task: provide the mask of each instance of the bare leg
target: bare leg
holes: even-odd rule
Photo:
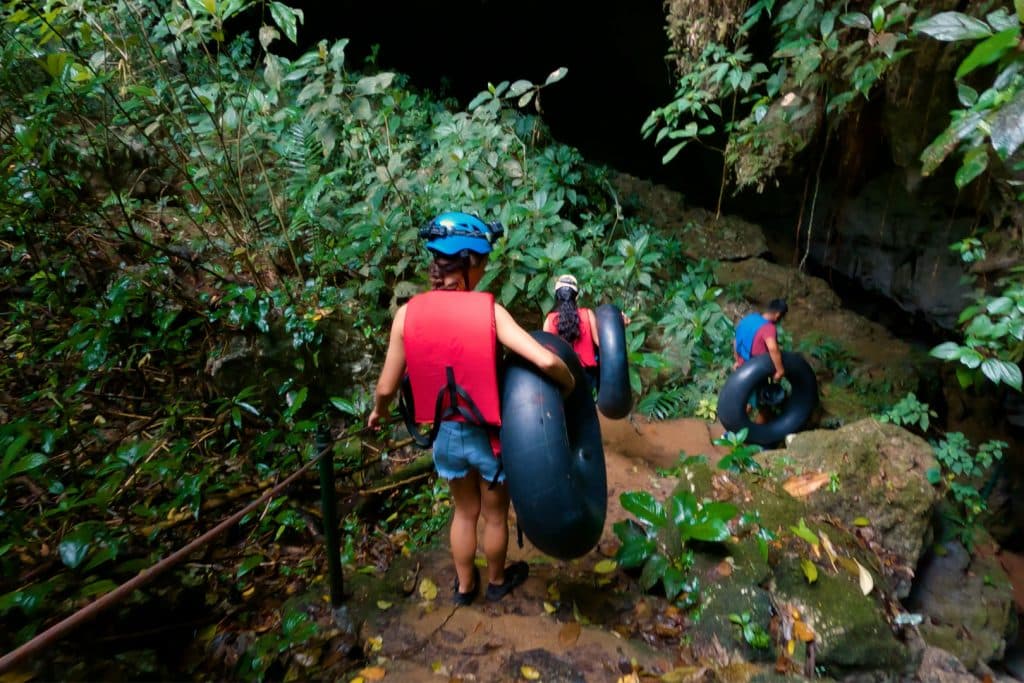
[[[509,502],[508,487],[506,483],[497,484],[492,490],[489,482],[480,480],[479,493],[482,504],[482,512],[484,520],[483,546],[488,565],[488,579],[491,584],[499,585],[504,583],[505,579],[504,573],[508,541],[508,520]]]
[[[477,524],[481,510],[480,477],[474,469],[467,476],[449,481],[450,489],[454,503],[454,513],[450,533],[450,543],[459,585],[459,591],[465,593],[474,589],[474,561],[477,543]]]

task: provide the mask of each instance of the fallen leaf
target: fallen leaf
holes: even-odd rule
[[[389,609],[392,605],[392,603],[387,601],[382,600],[378,600],[376,604],[380,610],[385,610]]]
[[[436,599],[438,591],[436,584],[428,578],[423,578],[419,585],[419,593],[425,600],[432,601]]]
[[[383,667],[377,666],[373,666],[362,669],[359,673],[364,679],[372,681],[383,679],[386,675],[386,671]]]
[[[815,640],[815,635],[812,629],[802,621],[798,621],[794,623],[794,634],[800,641],[807,642],[811,642]]]
[[[796,641],[791,639],[787,643],[786,648],[788,655],[793,655],[795,651],[795,643]]]
[[[566,647],[574,645],[580,636],[581,630],[580,624],[577,622],[567,622],[562,628],[559,633],[559,640],[562,645]]]
[[[639,675],[634,672],[620,677],[617,679],[617,683],[640,683]]]
[[[835,560],[838,556],[829,538],[824,532],[819,530],[819,536],[822,546],[825,550],[833,571],[836,571],[836,567]]]
[[[809,584],[813,583],[817,580],[818,576],[817,568],[815,564],[809,560],[805,559],[801,559],[801,566]]]
[[[605,559],[596,563],[593,569],[595,573],[602,574],[607,574],[613,572],[617,569],[618,565],[616,561],[611,559]]]
[[[487,561],[485,557],[481,556],[475,556],[474,561],[475,566],[482,569],[487,567]]]
[[[783,487],[791,496],[799,498],[809,495],[829,482],[830,478],[830,474],[826,472],[812,472],[801,475],[792,477],[783,483]]]
[[[660,680],[666,683],[689,683],[701,680],[706,676],[708,670],[704,667],[687,666],[675,668],[661,676]]]
[[[526,665],[520,666],[520,673],[523,678],[527,680],[538,680],[540,677],[540,672],[536,669]]]
[[[859,576],[858,563],[850,558],[839,556],[841,557],[837,557],[837,563],[845,569],[849,573],[854,576]]]
[[[859,584],[863,595],[867,595],[872,591],[874,583],[871,575],[868,570],[863,567],[860,563],[855,561],[857,565],[859,573]]]
[[[560,600],[560,591],[556,583],[550,583],[547,588],[547,595],[552,601],[556,601]]]
[[[383,641],[382,636],[376,636],[367,639],[365,651],[366,650],[371,653],[380,651],[382,649]]]
[[[870,521],[865,517],[858,517],[853,520],[853,525],[860,527],[870,526]]]
[[[558,610],[552,603],[545,601],[543,604],[544,610],[549,614],[553,613]]]
[[[365,683],[365,678],[361,676],[357,676],[351,679],[350,679],[349,683]]]
[[[732,575],[733,569],[733,564],[727,560],[724,560],[718,564],[716,570],[719,576],[724,577],[728,577]]]
[[[247,588],[242,592],[242,597],[247,600],[252,597],[255,591],[255,586],[251,586]]]

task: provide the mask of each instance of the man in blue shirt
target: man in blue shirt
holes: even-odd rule
[[[753,357],[767,353],[771,358],[775,371],[771,378],[773,382],[779,382],[785,374],[782,358],[777,336],[777,326],[788,311],[788,307],[784,299],[772,299],[764,311],[751,313],[746,316],[737,324],[734,348],[734,370]],[[765,416],[758,410],[756,392],[751,397],[750,405],[754,413],[754,422],[760,424],[765,423]]]

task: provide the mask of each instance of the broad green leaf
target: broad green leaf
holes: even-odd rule
[[[38,468],[47,462],[48,457],[41,453],[32,453],[21,458],[15,462],[7,476],[12,476]]]
[[[509,86],[508,93],[508,97],[518,97],[532,88],[533,88],[533,83],[527,80],[521,79],[515,81]]]
[[[79,594],[82,597],[90,597],[107,593],[117,588],[117,584],[108,579],[101,579],[85,585],[82,589]]]
[[[656,549],[656,544],[652,539],[642,538],[632,538],[622,543],[616,555],[616,558],[620,566],[627,569],[637,567],[643,565],[652,555]]]
[[[944,360],[951,360],[959,357],[961,348],[960,345],[954,342],[945,342],[936,346],[930,350],[930,356]]]
[[[955,185],[961,189],[967,185],[985,171],[988,165],[988,149],[984,146],[971,148],[964,156],[960,166],[955,175]]]
[[[275,23],[284,33],[287,38],[293,43],[297,43],[297,22],[302,24],[304,16],[302,10],[295,9],[275,0],[270,3],[270,10],[271,16]]]
[[[798,526],[790,526],[790,530],[796,535],[806,541],[813,546],[817,546],[819,542],[818,535],[807,527],[804,519],[800,517]]]
[[[666,568],[662,577],[662,581],[666,596],[670,600],[674,600],[687,586],[686,576],[680,570],[670,566]]]
[[[340,397],[330,397],[330,402],[336,409],[345,414],[352,416],[358,416],[358,411],[353,403],[347,399]]]
[[[545,81],[545,85],[549,85],[553,83],[557,82],[563,79],[567,73],[568,69],[565,67],[560,67],[549,74]]]
[[[991,27],[997,31],[1001,31],[1019,26],[1017,17],[1011,14],[1006,8],[1001,7],[996,10],[986,15],[986,20]]]
[[[1014,7],[1019,21],[1024,25],[1024,0],[1014,0]]]
[[[244,576],[261,563],[264,559],[262,555],[252,555],[243,559],[243,560],[239,565],[236,571],[236,578],[240,578]]]
[[[623,520],[613,524],[613,531],[620,541],[624,543],[633,539],[646,539],[647,537],[642,526],[631,521]]]
[[[737,516],[739,512],[737,506],[731,503],[715,501],[703,505],[702,512],[709,517],[720,519],[727,522],[731,520]]]
[[[990,134],[992,145],[1000,157],[1005,160],[1018,151],[1024,143],[1024,89],[1018,91],[1012,100],[1002,106],[991,120],[991,130]]]
[[[643,568],[639,581],[641,588],[646,591],[655,585],[663,576],[665,572],[670,566],[667,558],[659,553],[655,553],[649,557]]]
[[[976,45],[959,66],[955,75],[956,79],[960,79],[978,68],[992,63],[998,60],[1006,53],[1019,43],[1020,27],[1014,28],[1002,31]]]
[[[867,15],[859,12],[840,14],[839,21],[846,26],[864,29],[866,30],[871,29],[871,22]]]
[[[620,497],[620,501],[624,509],[633,514],[643,522],[656,528],[663,528],[667,522],[666,514],[662,504],[646,491],[624,492]]]
[[[59,555],[63,563],[69,568],[73,569],[79,566],[86,557],[91,546],[92,535],[81,532],[77,529],[64,536],[58,547]]]
[[[801,567],[808,583],[815,583],[818,577],[818,571],[816,565],[811,561],[807,559],[801,559]]]
[[[992,35],[991,29],[983,22],[975,18],[959,12],[948,11],[939,13],[922,21],[914,22],[912,30],[923,33],[942,41],[958,41],[985,38]]]
[[[681,531],[687,538],[701,541],[718,542],[728,539],[731,535],[725,522],[720,519],[710,519],[700,523],[689,525]]]

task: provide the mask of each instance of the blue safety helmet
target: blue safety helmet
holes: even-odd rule
[[[426,246],[429,250],[447,255],[455,255],[465,250],[479,254],[487,254],[491,252],[493,243],[504,234],[504,227],[498,222],[487,224],[475,215],[459,212],[444,212],[420,228],[419,236],[427,241]]]

